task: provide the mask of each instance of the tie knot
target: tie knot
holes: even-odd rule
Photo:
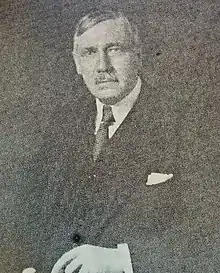
[[[109,125],[115,122],[115,121],[112,110],[111,106],[107,105],[104,105],[103,108],[103,112],[102,121],[100,122],[104,123],[109,124]]]

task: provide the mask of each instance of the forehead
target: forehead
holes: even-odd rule
[[[116,42],[119,43],[125,43],[130,41],[131,39],[131,34],[128,30],[128,26],[126,24],[125,20],[121,19],[123,18],[119,18],[117,19],[112,19],[101,22],[97,24],[90,29],[89,29],[80,36],[76,38],[76,42],[80,48],[81,47],[96,46],[103,45]]]

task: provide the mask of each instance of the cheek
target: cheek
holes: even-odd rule
[[[93,75],[94,72],[96,67],[96,61],[94,60],[83,60],[85,61],[81,62],[81,68],[82,74],[83,74],[88,77],[89,76]]]
[[[137,70],[137,63],[134,57],[133,59],[132,56],[122,56],[124,57],[119,57],[112,60],[112,64],[119,78],[123,78],[132,77],[132,75],[136,76]]]
[[[86,77],[91,77],[91,75],[92,75],[94,70],[93,70],[91,66],[85,66],[87,67],[84,66],[81,70],[83,75]]]

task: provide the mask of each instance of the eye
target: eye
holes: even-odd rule
[[[87,51],[87,55],[91,55],[97,52],[96,51],[95,49],[88,49]]]
[[[98,51],[94,48],[88,48],[86,49],[81,52],[81,56],[86,57],[87,56],[91,56],[97,52]]]
[[[121,52],[122,51],[121,47],[117,46],[113,46],[109,48],[108,47],[108,52],[113,53]]]

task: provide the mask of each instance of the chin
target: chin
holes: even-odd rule
[[[116,103],[115,101],[117,101],[119,99],[120,95],[117,90],[113,89],[108,89],[104,90],[100,90],[96,92],[93,93],[93,95],[101,101],[101,102],[110,104],[111,102]]]
[[[117,96],[105,96],[107,97],[101,96],[103,97],[98,97],[98,98],[102,103],[107,104],[113,105],[117,103],[121,100],[121,97]]]

